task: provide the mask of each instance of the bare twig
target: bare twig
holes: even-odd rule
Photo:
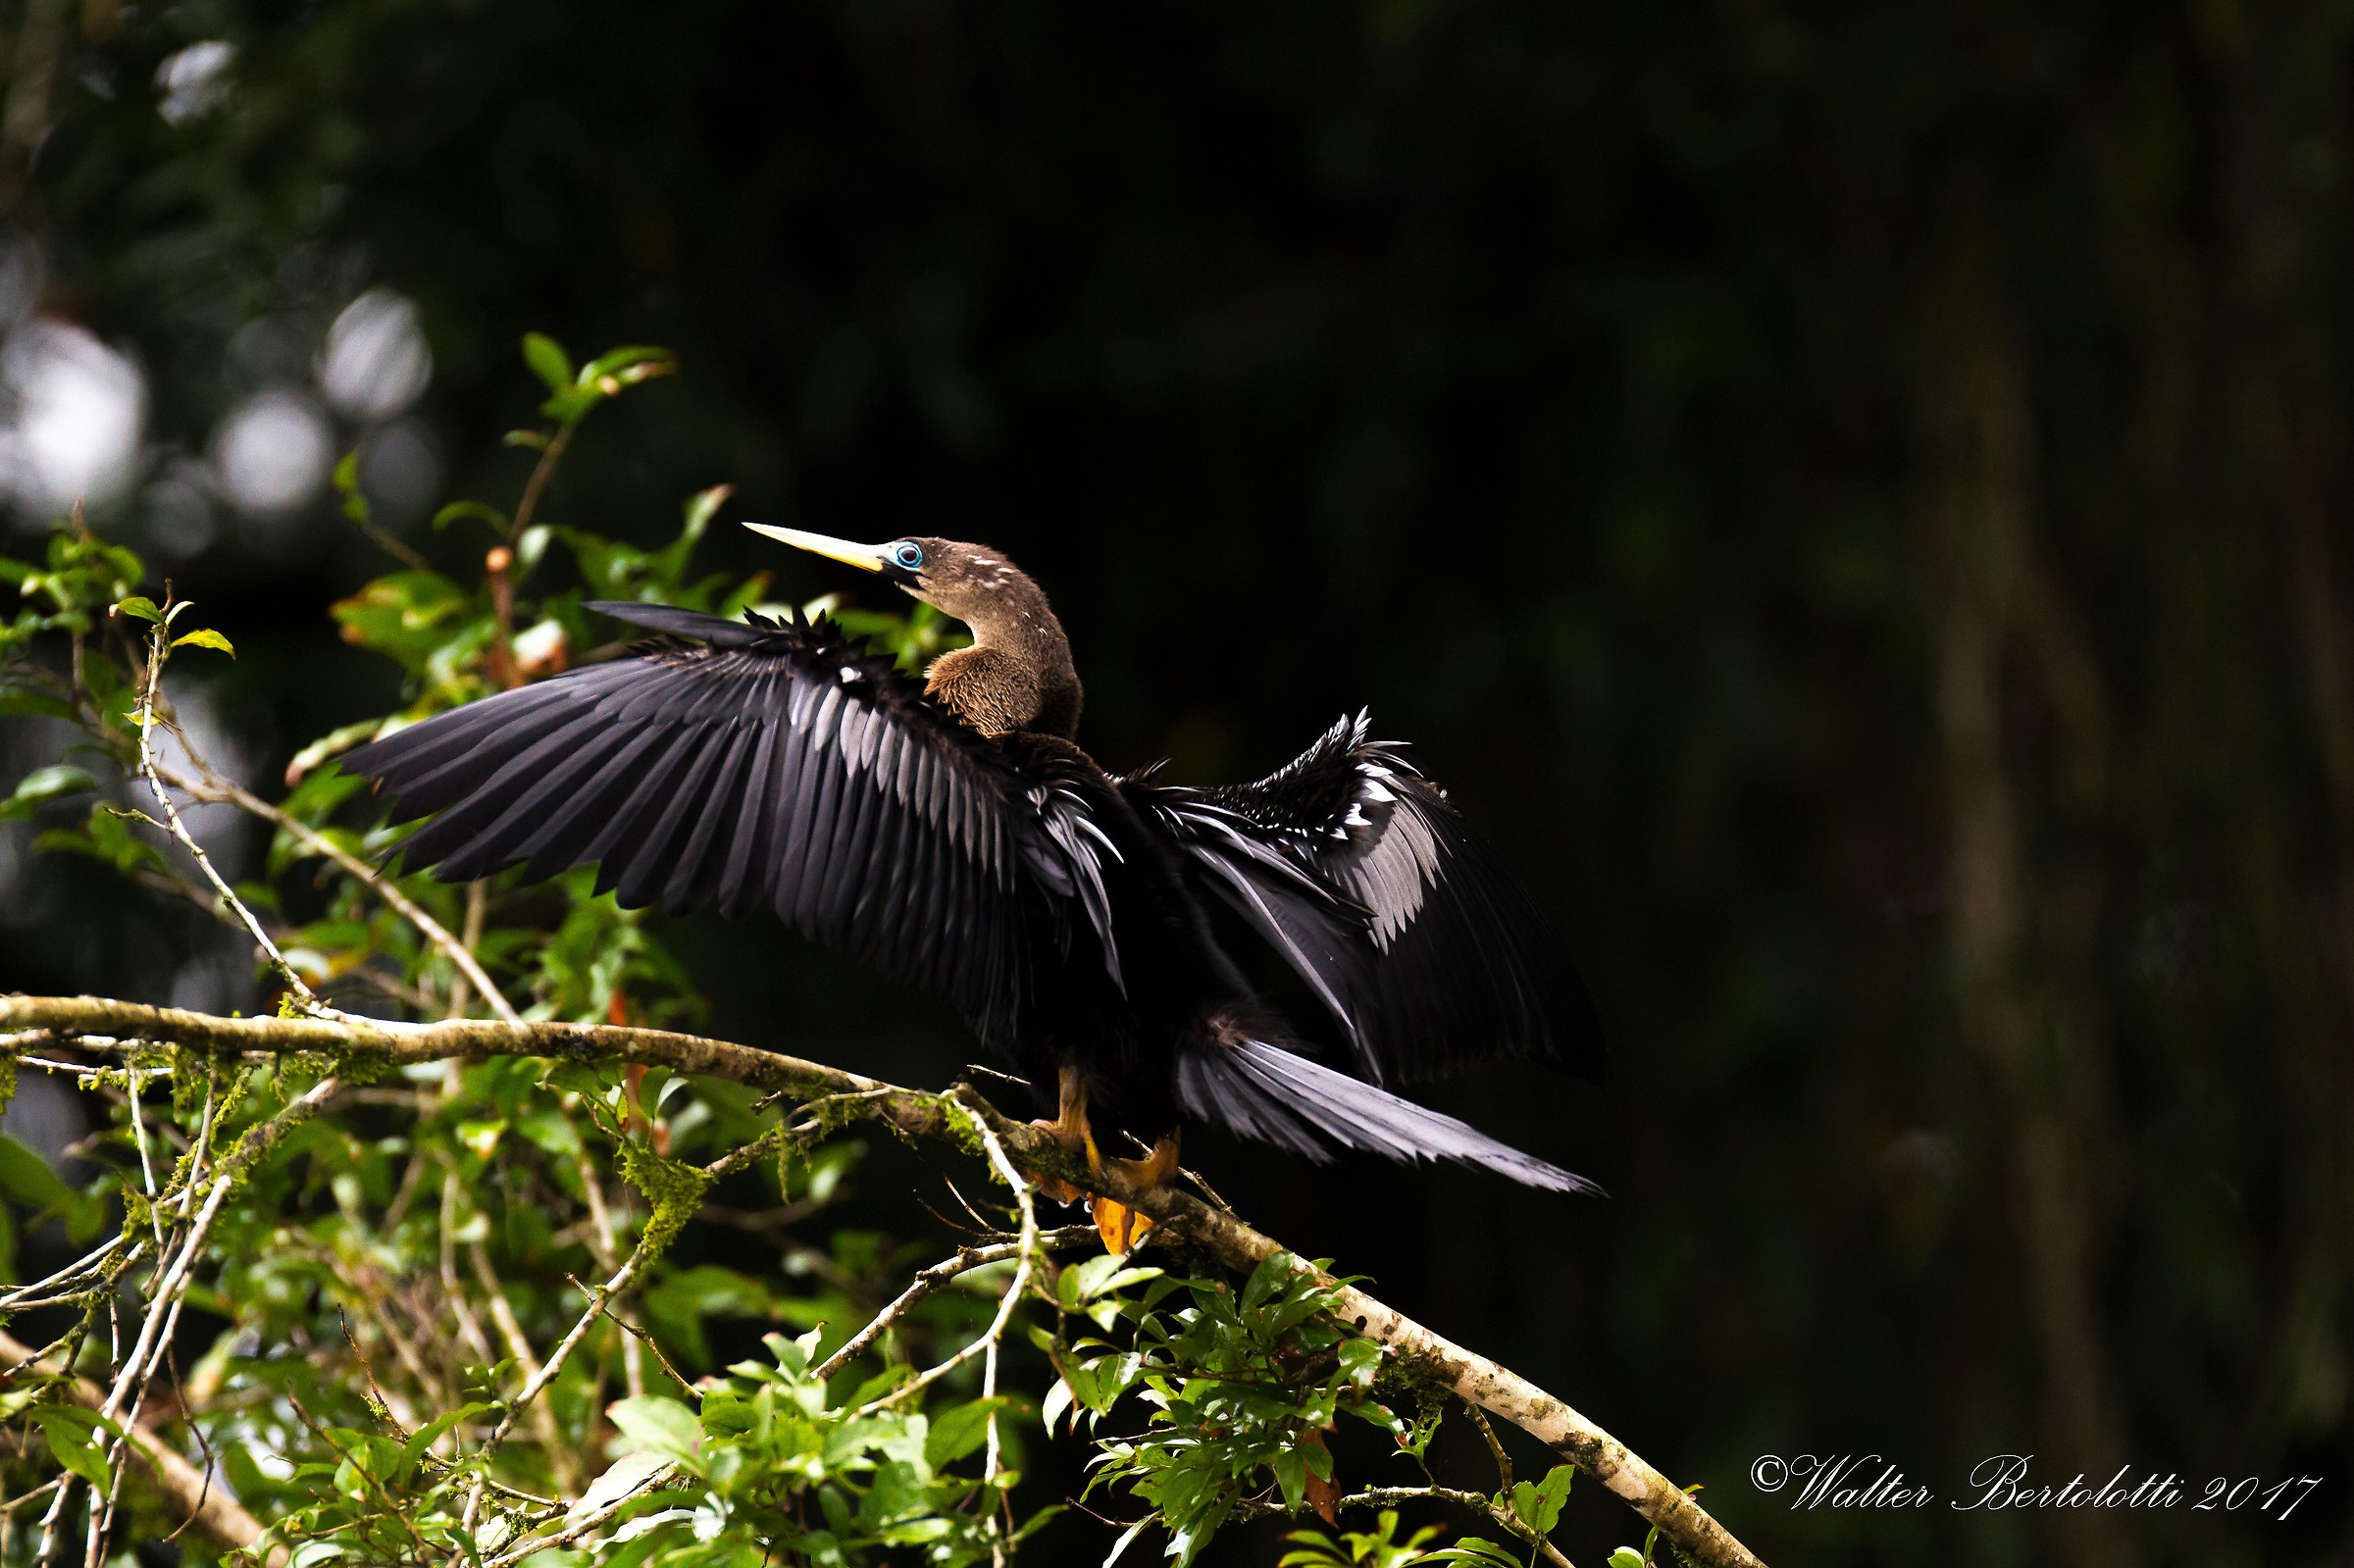
[[[331,1076],[282,1108],[271,1120],[247,1133],[222,1166],[177,1255],[167,1263],[160,1256],[157,1278],[149,1292],[149,1306],[130,1355],[120,1361],[120,1370],[100,1408],[101,1415],[116,1420],[154,1374],[178,1317],[192,1271],[225,1199],[253,1162],[296,1124],[308,1118],[340,1088],[340,1082]]]
[[[1490,1450],[1498,1471],[1500,1492],[1509,1492],[1513,1486],[1514,1478],[1509,1457],[1486,1415],[1477,1404],[1467,1404],[1466,1410]]]
[[[185,827],[157,768],[151,743],[161,673],[168,658],[167,622],[159,619],[151,631],[146,683],[138,707],[138,766],[165,816],[167,831],[190,853],[208,882],[252,936],[276,972],[309,1011],[320,1012],[322,1004],[299,976],[295,974],[263,925],[214,867],[208,855]]]
[[[0,1294],[0,1311],[19,1311],[27,1309],[39,1292],[53,1289],[96,1270],[123,1242],[124,1237],[117,1235],[88,1254],[50,1276]]]
[[[683,1389],[693,1391],[694,1382],[685,1376],[670,1360],[647,1331],[627,1319],[608,1302],[605,1307],[605,1316],[625,1333],[642,1344],[646,1351],[650,1352],[665,1374]],[[588,1289],[573,1278],[572,1283],[586,1293]]]
[[[1509,1510],[1497,1506],[1493,1498],[1479,1493],[1432,1485],[1415,1488],[1373,1488],[1345,1496],[1335,1502],[1335,1508],[1390,1507],[1406,1501],[1436,1500],[1452,1502],[1474,1511],[1527,1543],[1557,1568],[1575,1568],[1569,1559],[1545,1537]]]
[[[643,1241],[611,1278],[590,1292],[588,1305],[537,1372],[529,1377],[523,1390],[512,1402],[486,1442],[485,1448],[494,1448],[504,1438],[518,1416],[526,1410],[559,1372],[587,1331],[605,1312],[606,1303],[629,1284],[647,1259]]]
[[[908,1287],[847,1341],[809,1374],[815,1380],[830,1379],[870,1346],[916,1304],[970,1270],[1018,1257],[1022,1244],[1019,1239],[988,1245],[962,1248],[953,1256],[918,1272]],[[1049,1251],[1095,1239],[1098,1234],[1092,1223],[1041,1233],[1036,1240],[1039,1251]]]
[[[129,1115],[140,1163],[143,1189],[148,1200],[155,1238],[159,1250],[165,1245],[164,1223],[152,1164],[149,1158],[146,1130],[139,1099],[140,1070],[134,1067],[126,1073]]]
[[[1019,1235],[1015,1243],[1016,1270],[1000,1299],[997,1314],[984,1334],[944,1360],[861,1407],[853,1415],[862,1417],[892,1406],[998,1342],[1028,1285],[1038,1253],[1039,1235],[1030,1181],[1011,1163],[998,1135],[977,1106],[985,1106],[974,1093],[974,1105],[966,1105],[961,1088],[944,1096],[978,1137],[997,1175],[1010,1187],[1021,1215]]]
[[[519,539],[529,526],[540,498],[572,437],[576,425],[566,424],[560,428],[541,449],[541,453],[521,494],[509,531],[509,538]]]
[[[187,782],[168,775],[172,783],[197,800],[231,804],[273,825],[370,888],[444,955],[500,1019],[512,1024],[520,1017],[474,956],[470,941],[462,940],[400,890],[391,879],[314,829],[235,783],[218,776],[199,758],[200,780]]]
[[[468,884],[464,917],[459,937],[459,946],[470,955],[480,943],[486,924],[487,910],[487,884],[478,879]],[[469,1002],[467,975],[462,971],[452,985],[447,1007],[443,1014],[445,1018],[466,1017]],[[509,1016],[505,1011],[494,1004],[501,1017]]]

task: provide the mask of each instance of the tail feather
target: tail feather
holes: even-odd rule
[[[1388,1091],[1263,1041],[1249,1039],[1181,1053],[1176,1076],[1177,1096],[1189,1113],[1244,1137],[1268,1142],[1320,1164],[1329,1161],[1335,1147],[1367,1150],[1400,1160],[1446,1159],[1490,1170],[1524,1185],[1554,1190],[1600,1193],[1596,1184],[1495,1140],[1460,1121],[1407,1101]]]

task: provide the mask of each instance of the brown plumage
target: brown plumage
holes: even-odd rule
[[[973,632],[974,645],[939,656],[927,671],[927,690],[968,724],[989,735],[1023,731],[1075,739],[1083,694],[1063,629],[1035,581],[988,547],[919,536],[890,546],[913,545],[920,553],[913,569],[889,560],[880,570],[913,596],[964,624]]]

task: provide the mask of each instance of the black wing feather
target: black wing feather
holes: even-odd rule
[[[1604,1069],[1598,1019],[1582,980],[1545,920],[1494,854],[1468,832],[1442,793],[1388,745],[1370,740],[1368,718],[1341,721],[1292,764],[1256,784],[1204,789],[1155,784],[1143,775],[1119,783],[1139,807],[1152,810],[1190,853],[1210,887],[1267,940],[1320,996],[1350,1034],[1374,1081],[1427,1078],[1495,1056],[1532,1059],[1599,1079]]]
[[[654,605],[589,605],[667,635],[628,656],[488,698],[398,732],[344,757],[344,771],[375,780],[401,821],[438,813],[401,845],[406,862],[454,882],[523,863],[534,880],[593,861],[599,886],[631,908],[658,902],[673,912],[715,901],[729,915],[766,906],[807,935],[949,996],[988,1039],[1012,1037],[1023,988],[1041,941],[1066,948],[1073,924],[1092,930],[1116,979],[1106,907],[1083,894],[1102,885],[1093,838],[1071,823],[1087,809],[1079,794],[1039,788],[995,741],[964,726],[890,663],[854,645],[829,621],[732,621]]]

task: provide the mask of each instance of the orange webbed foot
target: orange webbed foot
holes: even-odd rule
[[[1091,1203],[1091,1214],[1108,1253],[1123,1255],[1132,1250],[1156,1222],[1139,1209],[1100,1196]],[[1110,1169],[1120,1175],[1131,1188],[1144,1194],[1155,1190],[1176,1174],[1178,1167],[1178,1139],[1173,1132],[1158,1139],[1151,1155],[1144,1159],[1107,1162]],[[1091,1157],[1091,1164],[1100,1170],[1104,1168]]]

